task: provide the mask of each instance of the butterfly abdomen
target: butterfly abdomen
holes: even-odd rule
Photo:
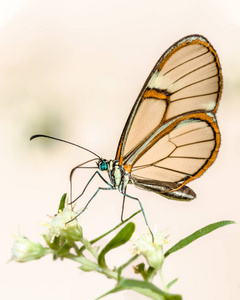
[[[154,192],[169,199],[173,200],[186,201],[190,201],[197,197],[196,196],[195,192],[187,186],[184,186],[178,189],[179,184],[171,182],[166,182],[162,181],[142,179],[134,176],[133,178],[132,176],[132,181],[135,186],[141,189]]]

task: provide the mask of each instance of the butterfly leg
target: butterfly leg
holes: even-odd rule
[[[112,188],[112,186],[108,181],[103,178],[103,176],[98,172],[100,171],[96,171],[92,176],[84,188],[82,192],[79,196],[69,203],[70,204],[72,204],[78,200],[84,193],[90,183],[96,175],[100,175],[98,176],[108,185]]]
[[[121,221],[123,222],[124,221],[123,218],[124,209],[125,203],[125,197],[127,196],[123,195],[122,209],[121,212]]]
[[[123,190],[122,194],[123,194],[122,211],[121,209],[121,221],[124,222],[123,216],[124,212],[125,202],[125,197],[127,196],[125,196],[127,188],[126,186]]]
[[[86,209],[92,200],[97,194],[100,190],[112,190],[114,189],[112,185],[111,187],[107,188],[99,187],[97,190],[87,203],[80,213],[79,213],[71,220],[66,223],[66,224],[78,218]]]
[[[141,210],[142,211],[145,222],[149,230],[151,235],[152,235],[152,240],[154,243],[154,236],[148,223],[143,207],[139,199],[137,198],[124,193],[125,192],[121,192],[121,193],[124,197],[124,200],[125,202],[125,197],[127,197],[134,200],[137,200],[140,206]],[[122,210],[124,207],[124,202],[123,203]],[[122,211],[122,213],[121,218],[123,214],[123,209]]]

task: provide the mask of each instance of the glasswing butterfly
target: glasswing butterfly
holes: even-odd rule
[[[220,134],[215,115],[222,92],[222,72],[218,56],[213,47],[206,38],[200,35],[194,34],[182,38],[165,51],[152,70],[133,106],[122,133],[114,160],[107,160],[102,158],[95,153],[83,147],[60,139],[42,135],[34,135],[31,139],[42,136],[55,139],[75,145],[93,154],[97,157],[75,167],[71,172],[70,183],[75,170],[92,161],[97,160],[97,168],[101,171],[107,171],[110,181],[105,180],[98,170],[92,176],[81,194],[72,203],[82,196],[92,179],[97,175],[106,183],[108,187],[99,187],[80,214],[85,210],[88,205],[100,190],[113,190],[118,189],[123,196],[123,202],[121,219],[123,219],[124,202],[126,197],[137,200],[139,203],[147,225],[151,233],[140,199],[128,195],[126,190],[128,184],[133,184],[137,187],[154,192],[170,199],[188,201],[193,199],[197,196],[186,184],[202,175],[211,165],[216,158],[220,144]]]

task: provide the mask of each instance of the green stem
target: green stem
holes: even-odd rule
[[[85,247],[93,256],[97,261],[98,259],[98,255],[97,251],[91,244],[87,239],[83,238],[80,240]]]
[[[77,255],[78,255],[78,251],[79,251],[78,247],[76,243],[72,243],[72,247],[73,247]]]
[[[45,252],[44,255],[53,254],[57,253],[56,252],[56,251],[50,248],[46,248],[45,246],[44,250],[45,248]]]
[[[168,288],[165,283],[163,276],[162,270],[160,269],[159,268],[158,272],[161,279],[162,284],[163,288],[164,291],[167,292],[169,291]]]
[[[149,267],[147,273],[147,281],[151,283],[152,283],[153,280],[157,273],[157,270],[151,267]]]
[[[111,278],[116,280],[118,279],[118,275],[117,272],[115,272],[107,268],[101,268],[97,263],[93,262],[86,258],[82,256],[76,256],[70,253],[65,255],[64,256],[64,257],[70,259],[79,263],[85,266],[88,266],[94,269],[95,271],[105,275]]]
[[[139,254],[137,254],[134,256],[124,264],[119,267],[118,270],[118,281],[120,281],[121,277],[120,279],[122,271],[125,267],[126,267],[132,262],[139,257]]]

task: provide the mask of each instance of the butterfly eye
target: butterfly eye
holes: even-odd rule
[[[101,161],[98,166],[101,171],[103,171],[108,169],[108,165],[106,161]]]

